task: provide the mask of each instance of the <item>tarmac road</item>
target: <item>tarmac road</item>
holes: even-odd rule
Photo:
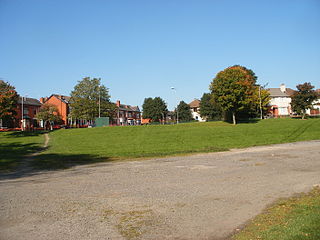
[[[228,239],[233,232],[280,197],[288,197],[296,193],[308,191],[315,185],[320,183],[320,140],[233,150],[228,152],[201,154],[148,160],[107,163],[75,167],[69,170],[41,173],[31,176],[11,178],[1,178],[0,183],[0,240],[75,239],[212,239]]]

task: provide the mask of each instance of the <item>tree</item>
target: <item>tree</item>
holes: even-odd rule
[[[8,125],[12,125],[14,117],[16,114],[15,108],[17,107],[18,99],[18,95],[14,87],[7,82],[5,82],[2,80],[0,80],[0,119],[2,123]]]
[[[312,86],[310,82],[305,82],[305,83],[297,85],[296,87],[298,91],[293,94],[291,103],[293,110],[299,114],[302,114],[302,119],[304,119],[306,114],[306,110],[312,108],[312,103],[319,97],[316,91],[312,89],[315,87],[313,86]]]
[[[48,123],[50,126],[51,131],[52,129],[54,124],[59,124],[62,122],[61,115],[60,117],[58,111],[57,107],[51,104],[46,103],[41,106],[39,111],[36,115],[36,118],[41,121],[42,119],[45,129]]]
[[[214,100],[212,94],[208,93],[204,93],[200,101],[200,115],[202,118],[206,118],[207,120],[220,119],[222,118],[222,110]]]
[[[256,85],[252,99],[251,111],[252,111],[254,115],[263,118],[263,116],[265,116],[268,110],[268,106],[270,102],[270,92],[262,86],[258,85]]]
[[[154,99],[152,98],[145,98],[142,106],[143,110],[143,118],[148,118],[153,120],[151,121],[155,121],[157,122],[161,120],[162,119],[164,119],[168,111],[167,108],[167,106],[163,99],[159,97],[155,97]]]
[[[110,102],[110,96],[108,92],[110,90],[103,85],[101,85],[101,78],[96,78],[90,79],[90,77],[85,77],[76,85],[71,93],[71,99],[70,103],[71,111],[70,116],[76,119],[93,120],[99,116],[99,104],[100,106],[100,117],[111,117],[115,114],[116,105]]]
[[[211,93],[213,94],[214,101],[221,106],[222,110],[227,112],[231,112],[232,116],[233,124],[236,124],[236,114],[244,109],[249,107],[250,103],[252,103],[252,97],[254,93],[256,80],[257,78],[252,70],[246,68],[238,65],[234,65],[234,66],[226,68],[226,69],[218,73],[211,83],[210,86]]]
[[[186,103],[184,101],[180,101],[179,105],[177,106],[177,110],[175,111],[178,111],[179,121],[183,121],[187,122],[192,120],[193,118],[192,119],[192,114],[190,108],[190,106]],[[176,113],[175,115],[177,115]]]

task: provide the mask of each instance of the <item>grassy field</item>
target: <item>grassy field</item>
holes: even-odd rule
[[[24,157],[26,155],[40,150],[44,142],[44,138],[42,132],[33,133],[25,132],[2,132],[0,135],[0,172],[5,172],[10,171],[16,168],[19,163]]]
[[[268,209],[262,214],[259,215],[246,227],[238,234],[233,237],[234,240],[279,240],[277,239],[286,240],[320,240],[320,188],[316,188],[311,192],[300,196],[285,200],[281,200],[276,204]]]
[[[296,120],[298,119],[269,119],[260,121],[248,123],[242,123],[235,126],[231,124],[223,122],[195,123],[188,123],[175,125],[111,127],[78,129],[62,129],[50,133],[50,137],[49,148],[41,154],[35,158],[33,162],[35,167],[44,168],[62,168],[77,164],[90,163],[100,161],[111,161],[120,159],[154,157],[201,152],[206,152],[223,151],[232,148],[240,148],[252,146],[309,140],[320,139],[320,119]],[[23,153],[35,151],[43,140],[42,135],[32,136],[9,133],[0,133],[1,153],[1,162],[14,165],[16,160],[20,158]],[[7,154],[4,149],[9,149]]]
[[[118,158],[137,157],[162,156],[182,153],[203,152],[226,150],[232,148],[239,148],[258,145],[289,142],[313,139],[320,139],[320,119],[316,120],[312,119],[304,121],[300,120],[282,119],[272,119],[261,121],[256,123],[233,125],[222,122],[200,123],[189,123],[177,125],[153,126],[140,126],[114,127],[83,129],[71,129],[56,131],[50,134],[51,139],[50,148],[47,152],[60,154],[92,154],[104,157]]]

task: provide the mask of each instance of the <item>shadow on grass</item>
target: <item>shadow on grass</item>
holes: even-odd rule
[[[21,137],[26,137],[37,136],[42,135],[49,132],[50,131],[46,131],[42,130],[40,131],[18,131],[8,132],[6,135],[6,137],[14,138]]]
[[[45,150],[43,147],[39,147],[39,145],[32,143],[25,144],[17,143],[9,143],[7,144],[0,144],[0,180],[9,179],[14,179],[27,176],[35,175],[41,173],[45,171],[50,171],[62,169],[67,169],[79,165],[91,164],[101,162],[107,162],[114,161],[108,158],[95,155],[85,154],[55,154],[39,152]]]
[[[38,145],[39,144],[31,143],[22,144],[20,143],[1,143],[0,146],[0,173],[3,173],[13,171],[22,162],[26,155],[34,153],[43,149],[43,148]]]
[[[261,119],[241,119],[236,123],[241,124],[252,124],[257,123],[261,121]]]

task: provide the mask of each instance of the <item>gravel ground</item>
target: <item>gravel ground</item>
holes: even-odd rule
[[[75,239],[211,239],[227,239],[235,231],[270,204],[280,197],[287,197],[296,193],[308,191],[315,185],[320,183],[320,141],[304,142],[240,149],[227,152],[203,154],[137,161],[131,161],[80,166],[61,171],[39,173],[29,176],[12,177],[0,176],[0,240]]]

